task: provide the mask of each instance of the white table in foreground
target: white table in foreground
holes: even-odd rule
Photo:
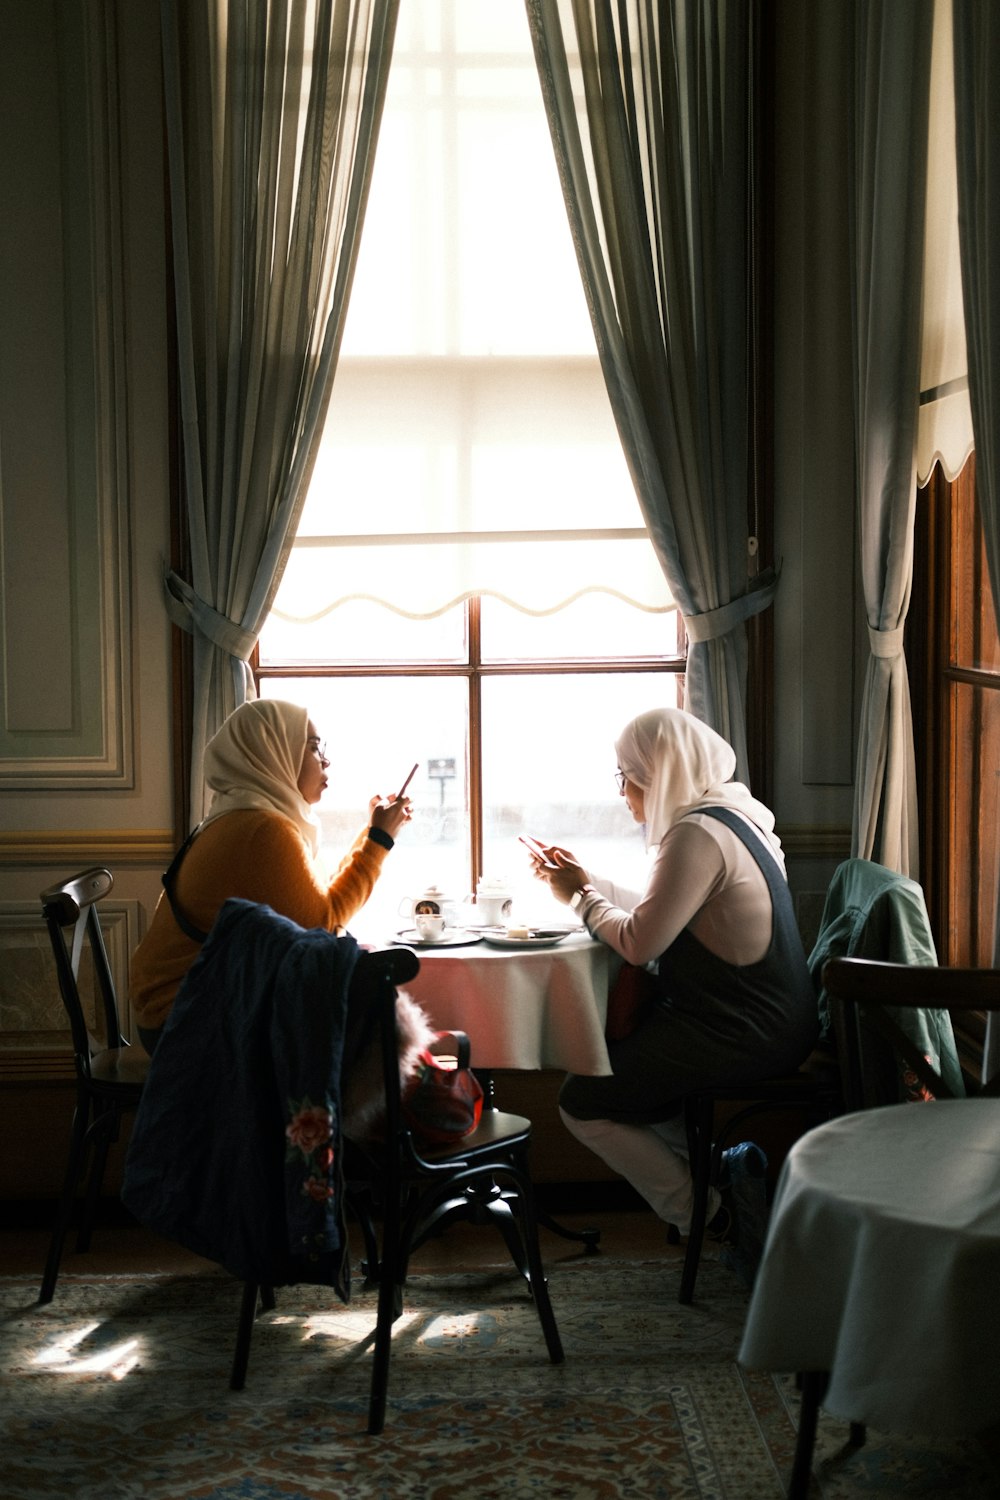
[[[821,1405],[834,1416],[880,1429],[951,1434],[976,1431],[996,1421],[1000,1371],[1000,1099],[971,1099],[895,1105],[848,1115],[814,1129],[796,1143],[781,1172],[762,1261],[752,1298],[738,1359],[747,1367],[787,1372],[829,1371],[830,1381]]]
[[[612,1072],[604,1036],[608,989],[616,956],[584,932],[571,934],[552,948],[512,949],[494,947],[483,941],[467,946],[447,948],[417,948],[421,971],[405,988],[424,1007],[436,1028],[464,1030],[470,1038],[473,1067],[491,1070],[561,1069],[579,1074],[604,1075]]]

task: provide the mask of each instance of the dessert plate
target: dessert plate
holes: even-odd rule
[[[570,935],[567,929],[548,929],[538,928],[530,930],[528,936],[513,936],[506,933],[487,931],[482,934],[484,942],[493,946],[510,949],[523,949],[542,948],[554,946]]]

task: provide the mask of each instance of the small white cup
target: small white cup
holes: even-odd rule
[[[425,941],[435,941],[441,938],[445,929],[446,924],[444,916],[425,913],[418,913],[414,919],[416,930],[420,938]]]

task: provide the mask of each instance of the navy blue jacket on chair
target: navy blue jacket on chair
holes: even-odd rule
[[[344,1207],[341,1141],[341,1079],[350,986],[358,954],[356,940],[319,929],[306,930],[265,906],[234,899],[225,902],[199,955],[181,985],[153,1057],[129,1147],[122,1198],[128,1208],[145,1226],[222,1265],[239,1279],[275,1286],[306,1282],[330,1285],[347,1302],[350,1278]]]

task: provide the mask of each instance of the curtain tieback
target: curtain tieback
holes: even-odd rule
[[[904,627],[900,626],[890,630],[881,630],[874,628],[869,625],[868,630],[871,655],[877,658],[892,658],[901,655],[903,650]]]
[[[201,599],[191,586],[170,568],[163,573],[168,615],[174,623],[191,634],[195,628],[213,644],[244,663],[249,659],[257,639],[256,634],[235,623]]]
[[[749,591],[744,595],[712,610],[690,616],[684,615],[684,623],[689,641],[693,643],[706,641],[724,636],[770,605],[775,597],[780,574],[780,567],[766,569],[752,581]]]

